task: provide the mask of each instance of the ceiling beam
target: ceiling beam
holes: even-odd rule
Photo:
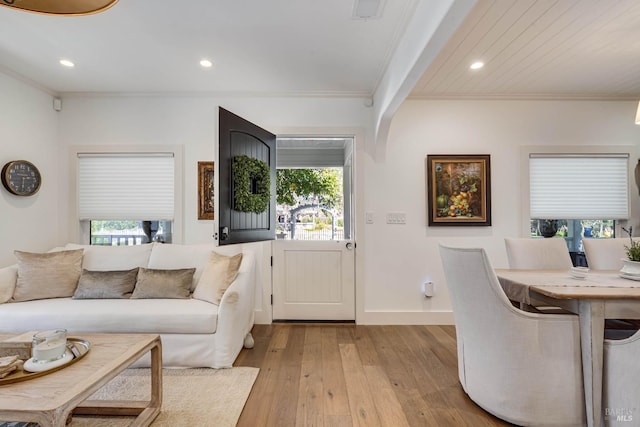
[[[391,121],[397,110],[407,97],[427,68],[433,61],[449,39],[462,23],[478,0],[419,0],[413,16],[395,52],[373,97],[373,108],[375,132],[374,143],[370,150],[370,154],[377,160],[383,160],[386,149],[386,142]]]

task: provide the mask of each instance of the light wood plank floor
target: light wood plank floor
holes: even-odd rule
[[[455,330],[453,326],[367,326],[323,324],[275,324],[254,326],[255,347],[250,350],[243,349],[234,366],[252,366],[262,368],[237,426],[393,426],[450,426],[454,427],[505,426],[510,425],[487,413],[472,402],[463,391],[458,381]]]

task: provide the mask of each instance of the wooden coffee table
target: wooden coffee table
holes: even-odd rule
[[[89,341],[91,345],[89,352],[80,360],[58,371],[36,378],[17,383],[0,385],[0,421],[25,421],[36,422],[42,427],[64,427],[69,414],[100,415],[138,415],[131,425],[140,426],[148,426],[160,412],[162,401],[162,362],[161,341],[159,335],[153,334],[70,334],[70,337],[78,337]],[[151,392],[150,401],[86,401],[91,395],[149,351],[151,352]],[[9,337],[2,334],[0,339]]]

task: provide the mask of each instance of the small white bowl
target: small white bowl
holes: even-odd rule
[[[586,278],[589,271],[589,267],[571,267],[569,271],[571,277],[577,279],[582,279]]]

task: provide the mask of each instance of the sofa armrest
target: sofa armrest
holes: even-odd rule
[[[255,288],[256,284],[255,265],[255,255],[250,251],[244,250],[242,261],[236,278],[225,292],[219,305],[216,335],[220,333],[219,343],[229,343],[230,348],[218,349],[226,354],[234,354],[233,358],[229,361],[228,366],[217,366],[221,367],[230,367],[234,360],[236,352],[242,348],[245,336],[252,330],[255,313]]]
[[[19,265],[15,264],[10,266],[6,267],[0,269],[0,304],[9,301],[12,297],[16,286],[18,266]]]
[[[255,257],[253,252],[243,251],[243,257],[236,279],[229,285],[222,298],[219,307],[219,315],[218,324],[232,312],[239,317],[233,320],[240,321],[246,328],[245,333],[248,333],[253,325],[253,321],[255,306]]]

